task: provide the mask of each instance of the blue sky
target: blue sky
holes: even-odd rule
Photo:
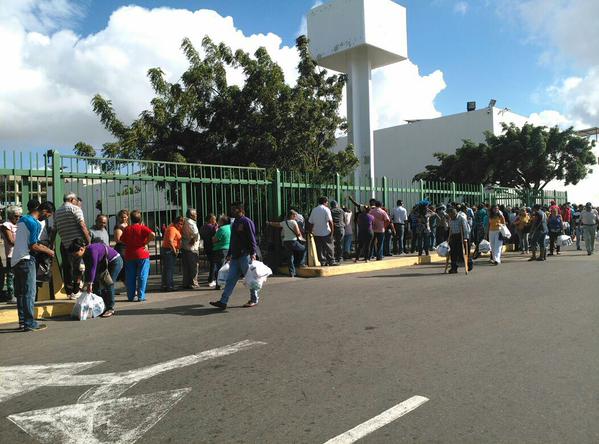
[[[440,68],[443,72],[448,87],[437,96],[435,103],[438,110],[444,115],[463,111],[467,100],[476,100],[479,106],[485,106],[490,98],[496,98],[499,106],[508,107],[521,114],[527,115],[551,105],[551,100],[542,91],[558,77],[570,73],[556,70],[553,66],[543,66],[539,60],[543,52],[541,47],[532,41],[516,20],[499,12],[496,7],[480,0],[469,1],[464,12],[459,10],[459,2],[447,0],[403,0],[398,2],[407,8],[410,58],[425,74]],[[173,0],[139,0],[132,2],[116,0],[89,0],[85,9],[85,16],[74,24],[75,31],[82,34],[95,33],[105,28],[111,13],[120,6],[134,4],[149,8],[165,6],[193,10],[205,8],[215,10],[224,16],[232,16],[237,27],[247,34],[272,32],[282,37],[285,44],[292,45],[299,28],[302,16],[314,5],[314,0]]]

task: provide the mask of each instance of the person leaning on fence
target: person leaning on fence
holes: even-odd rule
[[[333,245],[334,227],[331,212],[328,206],[330,201],[325,197],[320,197],[318,201],[318,206],[312,209],[308,221],[310,225],[310,231],[314,237],[316,249],[319,261],[323,266],[328,265],[330,266],[339,264],[334,259]]]
[[[230,247],[231,229],[231,225],[230,218],[224,214],[219,217],[218,224],[218,228],[212,239],[212,254],[210,258],[212,265],[210,268],[214,274],[210,279],[209,287],[219,290],[221,288],[218,282],[218,273],[221,267],[225,264],[228,251]]]
[[[175,290],[174,283],[174,274],[177,257],[181,248],[182,236],[181,232],[185,221],[183,216],[178,216],[166,230],[161,247],[161,290],[169,292]]]
[[[591,203],[587,202],[584,209],[580,212],[580,224],[582,228],[586,250],[588,255],[592,255],[594,252],[594,248],[596,237],[597,229],[599,222],[599,216],[597,210],[593,208]]]
[[[403,200],[398,200],[395,207],[392,212],[392,220],[395,230],[395,235],[393,239],[393,253],[400,255],[405,252],[404,244],[405,242],[405,226],[408,216],[407,211],[403,205]]]
[[[44,253],[53,258],[54,251],[38,242],[41,231],[41,225],[38,220],[40,216],[39,208],[41,203],[35,199],[28,202],[27,206],[29,213],[21,217],[17,225],[17,230],[11,264],[15,279],[15,293],[20,327],[25,331],[35,331],[45,329],[46,324],[38,324],[34,317],[34,307],[37,288],[36,283],[36,265],[33,253]]]
[[[282,238],[283,244],[288,254],[289,274],[293,279],[296,275],[296,268],[304,265],[305,254],[306,252],[305,241],[300,230],[299,226],[296,221],[297,212],[290,210],[287,214],[286,220],[282,222],[266,222],[271,226],[277,227],[282,229]]]
[[[199,255],[199,231],[197,225],[197,211],[191,208],[186,211],[186,216],[182,231],[181,251],[182,257],[182,287],[185,289],[199,289],[198,275]]]
[[[341,209],[336,201],[332,199],[331,204],[331,216],[333,220],[334,232],[333,230],[334,253],[334,258],[337,263],[341,262],[343,258],[343,247],[342,243],[345,232],[345,212]]]
[[[86,246],[81,239],[76,239],[69,248],[69,253],[82,259],[85,265],[84,282],[83,290],[89,293],[98,292],[104,301],[105,310],[100,317],[110,317],[114,314],[115,306],[115,291],[114,286],[117,281],[118,276],[123,266],[123,260],[119,253],[111,247],[101,242],[96,242]],[[100,278],[102,273],[107,270],[112,283],[107,283]]]
[[[472,269],[472,260],[469,254],[468,240],[470,235],[470,228],[465,218],[458,216],[458,211],[454,208],[450,208],[448,213],[449,219],[449,239],[451,266],[449,273],[452,274],[457,274],[459,263],[464,262],[465,257],[468,262],[463,265],[468,267],[468,271]]]
[[[150,255],[146,245],[155,239],[155,233],[148,227],[142,224],[141,211],[135,210],[130,213],[130,219],[131,225],[127,226],[124,230],[120,240],[126,247],[125,254],[126,284],[128,301],[133,302],[137,296],[138,303],[145,301],[146,289],[150,266]]]
[[[546,261],[546,251],[545,238],[548,232],[547,219],[546,213],[542,210],[540,204],[534,205],[531,217],[531,229],[529,239],[532,255],[529,261]],[[537,247],[539,251],[539,255],[537,258]]]
[[[232,212],[234,219],[231,229],[231,235],[230,246],[227,258],[229,262],[229,269],[225,287],[220,300],[210,302],[211,305],[223,310],[227,308],[228,301],[241,275],[246,275],[251,262],[256,259],[258,248],[256,238],[256,231],[254,222],[249,218],[245,216],[245,206],[241,203],[237,203],[233,205]],[[259,290],[250,289],[250,299],[243,307],[250,308],[256,306],[259,301]]]
[[[70,299],[75,299],[76,295],[79,291],[79,284],[81,276],[80,266],[81,260],[68,253],[68,248],[75,239],[83,239],[87,245],[91,242],[89,231],[85,222],[83,213],[80,207],[80,201],[75,193],[70,192],[65,194],[63,199],[64,203],[56,212],[54,216],[55,227],[60,238],[61,242],[60,249],[61,253],[63,278],[66,293]]]
[[[3,269],[3,273],[1,282],[2,288],[6,287],[3,295],[6,302],[11,303],[16,303],[16,299],[14,295],[14,275],[11,266],[11,260],[15,243],[15,238],[18,222],[22,215],[22,208],[18,206],[9,206],[7,210],[7,220],[0,225],[0,233],[4,246],[6,259],[6,263]]]

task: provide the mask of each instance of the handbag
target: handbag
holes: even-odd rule
[[[100,283],[104,284],[106,286],[110,286],[114,284],[114,282],[112,278],[108,269],[109,264],[108,257],[108,247],[106,246],[105,248],[106,252],[104,260],[105,264],[105,268],[100,274],[99,279]]]

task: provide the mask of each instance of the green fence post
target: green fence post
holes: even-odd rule
[[[182,181],[181,185],[181,212],[185,217],[188,207],[187,183]]]
[[[272,208],[273,214],[271,215],[272,219],[276,219],[280,217],[282,213],[282,192],[281,173],[279,169],[275,169],[275,177],[272,183],[272,187],[273,203]]]
[[[61,157],[59,151],[49,150],[47,154],[49,159],[51,159],[52,163],[51,169],[52,173],[52,196],[53,202],[57,207],[62,204],[63,194],[63,190],[61,172]]]
[[[420,188],[419,191],[420,200],[423,200],[425,196],[424,197],[425,191],[424,186],[424,182],[421,178],[419,181]]]
[[[457,198],[457,193],[456,184],[455,182],[451,182],[451,187],[452,201],[455,202],[456,202]]]
[[[554,188],[553,193],[553,199],[557,204],[557,192]]]
[[[335,200],[340,204],[338,205],[342,205],[341,199],[342,200],[341,179],[339,173],[336,173],[335,178]]]
[[[388,179],[385,175],[382,178],[382,186],[383,188],[382,193],[383,199],[383,203],[386,208],[391,208],[392,206],[390,205],[389,198]]]
[[[22,206],[26,208],[28,201],[29,203],[30,197],[30,177],[22,176],[21,179],[21,198]]]
[[[482,183],[480,186],[480,203],[486,202],[485,201],[485,197],[484,186]]]

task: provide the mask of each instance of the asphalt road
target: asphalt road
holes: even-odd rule
[[[80,373],[94,382],[94,374],[132,370],[246,340],[265,342],[229,355],[179,367],[140,381],[120,396],[127,397],[191,388],[138,442],[149,443],[323,443],[417,394],[430,400],[360,440],[366,443],[599,443],[599,258],[571,251],[543,263],[529,263],[517,255],[508,255],[498,268],[480,261],[472,274],[443,275],[441,265],[414,267],[382,272],[312,280],[277,278],[268,280],[259,306],[248,310],[240,307],[247,300],[246,289],[239,285],[226,312],[217,311],[207,304],[218,293],[206,290],[193,293],[150,295],[148,304],[119,303],[115,317],[81,322],[66,320],[49,321],[46,332],[13,333],[5,326],[0,331],[0,363],[5,366],[97,361],[105,361]],[[42,387],[0,402],[0,442],[7,443],[37,442],[6,417],[24,412],[74,404],[89,387]],[[98,423],[94,433],[105,434],[133,427],[147,415],[142,402],[117,411],[107,425]],[[6,376],[0,386],[7,387]]]

